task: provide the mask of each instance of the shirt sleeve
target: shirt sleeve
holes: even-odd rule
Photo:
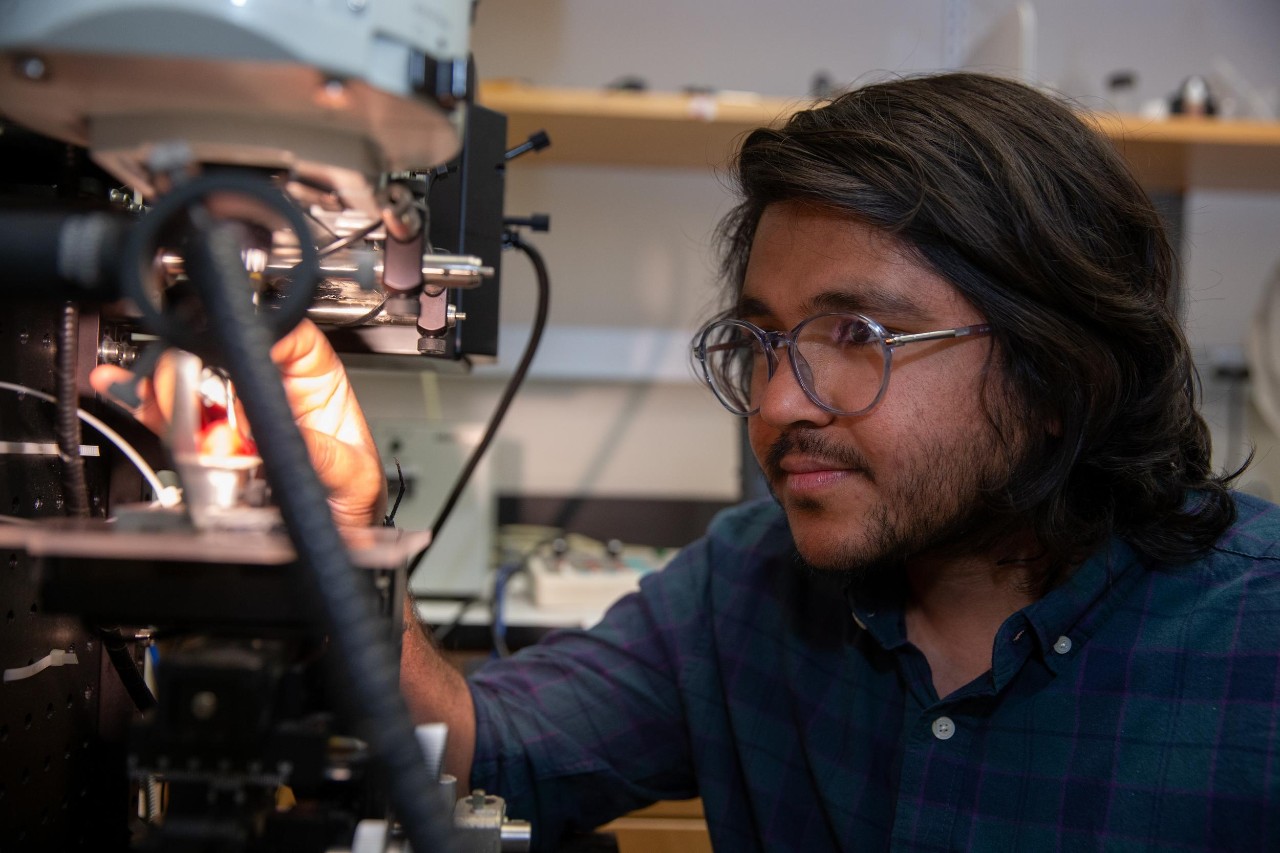
[[[706,587],[705,548],[700,543],[684,550],[663,570],[643,578],[640,591],[622,598],[593,629],[560,631],[509,658],[486,665],[469,680],[476,710],[477,736],[471,784],[505,797],[510,815],[533,822],[534,849],[551,849],[567,831],[590,830],[626,812],[661,799],[683,799],[697,795],[690,753],[690,736],[680,686],[689,643],[698,644],[696,625]]]

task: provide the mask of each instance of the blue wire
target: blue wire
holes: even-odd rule
[[[510,654],[506,644],[507,627],[505,623],[505,607],[506,587],[511,577],[523,568],[525,564],[521,561],[504,564],[496,570],[494,583],[492,609],[491,629],[494,645],[492,652],[492,657],[504,657]]]

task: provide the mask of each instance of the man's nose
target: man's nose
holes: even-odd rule
[[[779,357],[773,375],[765,386],[759,404],[759,416],[772,426],[781,428],[799,423],[805,423],[820,426],[830,422],[833,416],[810,398],[801,384],[795,372],[789,351],[785,348],[774,349]]]

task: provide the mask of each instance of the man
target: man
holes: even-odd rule
[[[1207,429],[1194,408],[1193,367],[1171,303],[1175,260],[1154,210],[1109,145],[1059,103],[1017,83],[958,73],[871,85],[745,139],[735,170],[743,200],[721,227],[730,307],[695,339],[695,358],[725,407],[743,416],[776,500],[736,508],[588,632],[563,632],[462,682],[415,629],[405,635],[402,686],[416,717],[451,723],[450,771],[508,799],[512,813],[532,820],[541,850],[570,828],[589,828],[652,800],[701,796],[717,850],[1266,849],[1280,837],[1280,769],[1273,769],[1280,708],[1277,644],[1280,515],[1273,506],[1231,493],[1211,471]],[[375,503],[377,495],[338,493],[347,507]],[[355,442],[344,465],[368,461],[371,450]]]

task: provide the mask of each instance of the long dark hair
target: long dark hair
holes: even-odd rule
[[[1177,261],[1156,210],[1111,144],[1060,101],[1019,83],[977,74],[957,73],[882,82],[844,94],[824,106],[795,114],[781,129],[759,129],[745,139],[733,168],[742,200],[719,226],[722,271],[734,297],[740,292],[755,230],[766,205],[799,199],[842,212],[895,235],[928,266],[950,281],[992,324],[1009,390],[1024,412],[1032,451],[1006,490],[988,496],[994,510],[1029,524],[1052,559],[1045,585],[1111,534],[1120,534],[1150,561],[1181,562],[1207,550],[1236,517],[1227,486],[1232,477],[1213,474],[1208,429],[1196,409],[1196,373],[1173,303]]]

